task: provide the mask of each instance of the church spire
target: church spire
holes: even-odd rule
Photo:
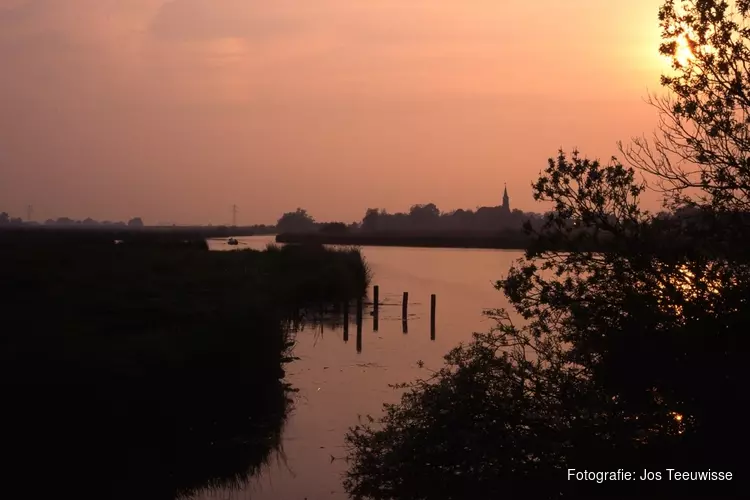
[[[510,212],[509,199],[509,197],[507,191],[507,184],[506,184],[504,189],[503,198],[503,202],[502,207],[505,212]]]

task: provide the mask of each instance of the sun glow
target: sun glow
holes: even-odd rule
[[[675,51],[675,59],[681,66],[685,66],[695,57],[690,47],[690,44],[685,36],[682,36],[677,39],[677,43]]]

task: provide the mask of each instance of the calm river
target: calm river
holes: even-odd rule
[[[311,500],[348,498],[341,485],[341,475],[346,468],[344,438],[347,429],[357,423],[358,414],[379,416],[383,403],[397,401],[399,393],[388,386],[429,376],[428,370],[442,366],[442,357],[460,342],[470,340],[473,332],[490,330],[494,323],[483,316],[482,310],[508,306],[502,293],[494,289],[493,283],[505,275],[512,263],[522,255],[520,251],[386,247],[364,247],[363,252],[373,272],[373,285],[379,285],[381,307],[377,332],[373,330],[373,317],[366,311],[363,321],[362,350],[357,353],[354,328],[350,329],[349,342],[344,342],[342,330],[312,329],[298,333],[294,355],[300,358],[286,366],[287,380],[298,389],[293,410],[284,431],[283,449],[262,474],[252,479],[243,491],[220,490],[205,493],[195,499]],[[242,248],[262,249],[274,240],[273,235],[239,238]],[[437,294],[436,339],[430,340],[430,294]],[[401,311],[402,293],[409,292],[408,334],[402,332]],[[213,250],[233,250],[222,239],[208,242]],[[416,365],[421,359],[426,365],[422,370]]]

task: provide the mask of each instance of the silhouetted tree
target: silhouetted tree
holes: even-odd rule
[[[282,215],[277,222],[277,230],[282,233],[285,232],[306,232],[315,230],[315,220],[309,215],[305,209],[298,208],[293,212],[288,212]]]
[[[437,229],[439,224],[440,212],[436,205],[432,203],[424,205],[413,205],[410,209],[409,213],[410,225],[415,229]]]
[[[409,215],[413,217],[423,217],[427,219],[434,219],[440,216],[440,212],[436,205],[432,203],[423,205],[419,204],[412,205],[410,208]]]
[[[9,214],[6,212],[1,212],[0,215],[0,224],[8,224],[10,221]]]
[[[678,467],[731,468],[731,458],[748,444],[743,412],[749,398],[743,388],[750,380],[744,366],[750,342],[745,333],[750,322],[747,299],[750,294],[749,263],[714,252],[702,256],[688,238],[690,230],[678,226],[670,236],[652,229],[653,216],[640,210],[638,202],[643,187],[634,182],[634,172],[615,162],[606,167],[575,155],[569,159],[561,152],[534,187],[537,199],[554,203],[556,209],[537,236],[537,244],[499,285],[525,324],[514,325],[505,311],[494,312],[499,328],[448,354],[446,367],[430,380],[411,384],[399,405],[387,407],[379,426],[364,422],[349,433],[351,467],[345,484],[352,495],[370,498],[425,498],[494,497],[521,485],[526,493],[548,496],[580,494],[585,485],[566,481],[565,468],[615,470],[619,468]],[[562,240],[584,249],[587,243],[606,241],[614,251],[599,254],[584,250],[562,253],[553,248]],[[578,231],[569,224],[571,218],[580,221],[588,231]]]
[[[639,208],[645,185],[635,180],[635,171],[614,159],[607,164],[560,152],[534,184],[534,198],[555,205],[541,227],[526,226],[537,242],[498,284],[523,322],[515,325],[506,311],[494,311],[497,329],[451,351],[445,367],[429,379],[410,384],[400,404],[386,407],[386,415],[378,423],[364,422],[349,432],[350,466],[345,485],[353,497],[415,499],[494,498],[523,487],[524,495],[567,498],[579,494],[677,493],[675,482],[617,482],[600,484],[567,480],[566,469],[605,471],[675,468],[685,470],[737,470],[735,456],[744,453],[750,441],[745,418],[750,378],[745,366],[750,349],[750,307],[750,257],[746,250],[750,238],[747,211],[750,200],[750,166],[747,156],[750,122],[745,121],[750,39],[750,2],[691,1],[666,2],[660,13],[665,40],[662,52],[675,56],[675,38],[687,35],[696,58],[673,68],[678,75],[662,81],[675,95],[662,110],[662,132],[652,144],[642,139],[622,150],[633,165],[660,178],[670,207],[695,207],[668,218],[655,216]],[[680,493],[721,496],[723,487],[745,488],[736,475],[734,482],[684,482]],[[574,251],[557,251],[559,242],[567,242]],[[607,252],[590,251],[605,244]]]
[[[132,218],[128,223],[128,227],[137,227],[139,228],[144,226],[144,224],[141,218],[139,217],[134,217],[136,218]]]
[[[368,208],[364,217],[362,221],[362,231],[373,231],[378,229],[378,222],[380,214],[378,209],[374,208]]]
[[[663,37],[660,53],[672,58],[674,74],[662,77],[662,83],[671,93],[664,97],[651,96],[650,102],[660,113],[660,130],[650,141],[643,137],[634,139],[630,145],[620,148],[633,165],[656,176],[659,186],[666,195],[672,207],[693,206],[716,208],[721,207],[746,211],[750,208],[750,164],[747,159],[748,141],[748,125],[746,117],[750,111],[750,83],[747,65],[750,60],[748,1],[691,0],[677,2],[669,1],[659,10]],[[692,55],[685,61],[681,56],[682,45],[687,45]]]
[[[349,232],[349,228],[345,223],[341,222],[331,222],[329,223],[325,223],[320,226],[319,231],[323,233],[332,234],[345,234]]]

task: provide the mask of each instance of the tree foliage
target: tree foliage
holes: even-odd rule
[[[361,423],[349,432],[350,466],[344,485],[354,497],[396,499],[494,498],[522,487],[525,494],[551,498],[580,494],[679,493],[720,495],[742,487],[739,457],[750,443],[745,421],[750,376],[744,366],[749,350],[750,259],[747,253],[750,179],[746,85],[748,2],[666,1],[660,12],[664,41],[662,52],[674,57],[673,75],[662,78],[670,96],[652,101],[661,111],[659,131],[651,141],[641,138],[622,150],[629,167],[614,158],[607,164],[559,152],[533,186],[535,199],[555,205],[542,227],[527,226],[537,242],[496,286],[504,292],[518,319],[514,325],[507,311],[493,311],[497,328],[448,353],[445,366],[428,379],[409,384],[399,404],[387,406],[382,420]],[[610,471],[620,468],[640,474],[643,469],[664,471],[667,467],[682,470],[734,471],[735,482],[618,482],[604,483],[567,481],[567,469]],[[636,178],[638,171],[658,180],[668,208],[684,208],[673,219],[643,211],[639,200],[647,185]],[[683,64],[677,60],[676,42],[685,36],[696,57]],[[573,252],[555,251],[561,241],[572,243]],[[606,243],[606,251],[590,251]]]
[[[144,225],[142,218],[138,217],[137,217],[130,219],[128,222],[128,226],[131,227],[143,227]]]
[[[328,234],[345,234],[349,233],[349,228],[346,223],[340,222],[331,222],[320,225],[319,230],[320,232]]]
[[[282,215],[277,222],[277,230],[282,233],[285,232],[303,232],[312,231],[315,229],[316,225],[314,218],[308,214],[307,210],[298,207],[294,212],[287,212]]]
[[[652,96],[650,102],[659,112],[660,119],[659,130],[650,141],[640,137],[623,149],[623,153],[635,166],[654,175],[672,205],[691,205],[724,210],[748,210],[750,206],[750,136],[747,131],[750,120],[750,74],[747,67],[750,62],[750,15],[747,1],[703,0],[665,1],[659,13],[663,41],[659,52],[672,59],[673,73],[662,76],[662,85],[670,92],[664,97]],[[680,45],[687,45],[691,55],[685,62],[680,57]]]

